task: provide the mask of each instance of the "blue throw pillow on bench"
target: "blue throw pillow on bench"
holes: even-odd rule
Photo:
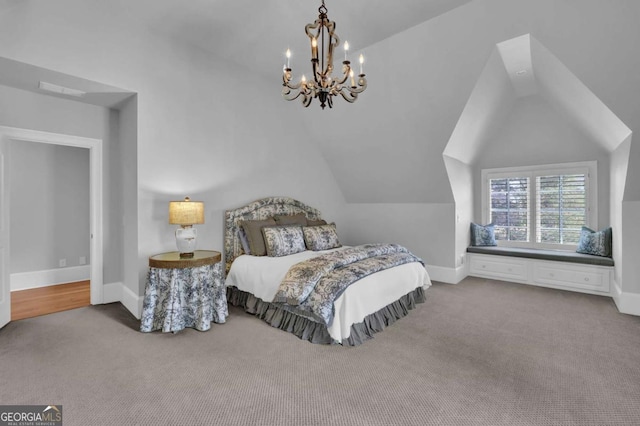
[[[492,223],[484,226],[473,223],[471,223],[471,246],[497,246],[497,243],[495,239],[494,224]]]
[[[612,257],[612,228],[608,228],[597,232],[587,227],[582,226],[580,238],[576,252],[578,253],[587,254],[605,257]]]

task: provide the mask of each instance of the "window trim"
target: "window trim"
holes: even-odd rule
[[[529,233],[529,242],[498,240],[498,246],[566,250],[575,250],[578,244],[560,244],[536,243],[537,219],[537,193],[536,176],[577,174],[586,173],[587,198],[586,226],[597,230],[598,216],[598,196],[597,161],[589,161],[531,166],[481,169],[481,202],[482,224],[489,223],[490,212],[489,187],[489,179],[512,177],[529,177]]]

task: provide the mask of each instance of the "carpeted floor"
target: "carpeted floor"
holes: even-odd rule
[[[426,292],[428,301],[360,347],[320,346],[304,342],[232,307],[228,322],[203,333],[189,329],[174,335],[158,333],[144,334],[137,331],[139,323],[119,304],[94,306],[11,323],[0,331],[0,404],[62,404],[65,425],[365,425],[589,425],[640,424],[640,318],[619,314],[609,298],[474,278],[469,278],[457,285],[436,284]]]

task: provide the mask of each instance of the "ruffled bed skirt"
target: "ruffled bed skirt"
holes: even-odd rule
[[[375,333],[382,330],[404,316],[408,315],[410,309],[414,309],[417,303],[424,303],[425,295],[423,288],[419,287],[394,302],[364,318],[363,322],[351,325],[350,337],[339,342],[331,338],[325,325],[295,314],[282,308],[282,306],[266,302],[249,293],[241,291],[235,287],[227,287],[227,301],[233,305],[243,307],[245,311],[254,315],[276,328],[292,333],[301,339],[320,344],[341,344],[345,346],[354,346],[359,345],[372,338]]]

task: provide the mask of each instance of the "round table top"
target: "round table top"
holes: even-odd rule
[[[191,268],[214,264],[221,261],[221,252],[210,250],[195,250],[193,256],[194,257],[180,257],[180,253],[176,251],[158,254],[149,257],[149,266],[157,268],[176,269]]]

